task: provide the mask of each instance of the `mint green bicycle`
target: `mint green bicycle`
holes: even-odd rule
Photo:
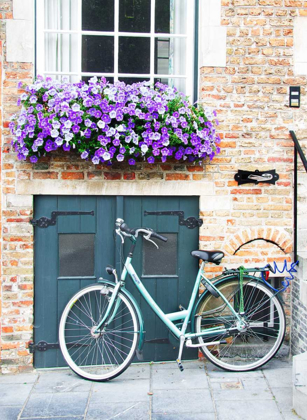
[[[132,265],[133,254],[137,240],[142,236],[144,240],[150,241],[156,245],[153,239],[158,239],[166,242],[167,238],[147,228],[130,229],[122,219],[116,219],[116,234],[120,236],[123,244],[126,237],[131,240],[131,247],[120,277],[112,267],[107,267],[107,272],[114,275],[114,282],[100,278],[97,283],[81,290],[70,299],[63,312],[59,327],[59,342],[62,353],[67,363],[74,372],[85,379],[96,381],[107,381],[116,377],[126,370],[136,355],[140,358],[145,339],[143,317],[138,305],[132,295],[125,287],[125,281],[128,274],[147,303],[178,340],[179,352],[177,361],[179,368],[183,370],[181,359],[184,346],[200,348],[204,355],[213,363],[219,367],[229,371],[247,371],[256,369],[268,362],[278,351],[283,341],[286,325],[285,314],[279,298],[258,273],[268,275],[268,268],[225,270],[222,275],[210,280],[204,274],[205,264],[209,262],[219,265],[224,255],[222,251],[192,251],[192,256],[202,260],[195,282],[188,308],[172,313],[164,313],[146,290]],[[205,287],[204,293],[199,293],[201,282]]]

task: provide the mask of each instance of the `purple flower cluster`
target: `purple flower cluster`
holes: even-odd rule
[[[18,101],[22,108],[19,114],[13,116],[10,126],[14,139],[12,144],[20,160],[30,159],[31,163],[36,163],[40,157],[45,156],[58,149],[74,152],[80,154],[81,159],[90,160],[95,164],[128,161],[129,165],[134,165],[137,159],[145,160],[149,163],[163,162],[172,157],[177,160],[199,161],[209,156],[211,160],[220,150],[217,145],[220,141],[215,128],[218,123],[215,112],[205,108],[197,108],[190,105],[185,97],[174,88],[158,83],[152,88],[148,82],[127,85],[123,82],[108,83],[104,78],[98,80],[95,76],[87,82],[71,83],[65,79],[61,81],[39,77],[32,85],[27,86]]]

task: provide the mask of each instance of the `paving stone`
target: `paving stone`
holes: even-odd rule
[[[302,420],[302,418],[296,414],[295,410],[290,410],[292,411],[283,411],[283,414],[284,420]]]
[[[292,362],[290,358],[284,358],[280,359],[276,358],[273,358],[265,365],[260,369],[265,370],[263,371],[270,370],[280,368],[292,368]]]
[[[38,373],[29,373],[27,374],[21,374],[11,375],[7,374],[3,375],[0,375],[0,384],[4,383],[7,384],[28,384],[35,383],[39,375]]]
[[[293,391],[292,387],[284,387],[282,388],[271,388],[271,390],[279,408],[283,411],[291,411],[293,407]]]
[[[60,371],[51,371],[47,372],[45,371],[41,373],[38,381],[35,385],[33,391],[35,393],[51,393],[74,392],[89,392],[92,385],[90,381],[87,381],[79,377],[70,371],[66,370]]]
[[[282,417],[276,405],[275,401],[264,400],[258,399],[254,401],[245,401],[243,398],[240,402],[236,401],[225,401],[221,400],[216,402],[216,407],[219,420],[265,420],[282,420]]]
[[[1,420],[13,420],[17,419],[19,414],[21,411],[22,407],[3,406],[1,406],[0,409],[0,416]],[[2,399],[2,396],[1,397]]]
[[[44,420],[48,419],[53,420],[84,420],[84,416],[77,416],[70,417],[72,416],[58,417],[53,417],[47,416],[49,417],[28,417],[24,419],[27,420]],[[21,419],[23,419],[22,416]],[[12,420],[14,419],[9,419]]]
[[[179,371],[179,369],[165,369],[158,366],[152,366],[152,386],[153,390],[160,389],[208,389],[208,382],[205,370],[193,369],[186,369],[182,372]]]
[[[152,410],[154,414],[172,414],[179,413],[186,414],[190,413],[190,419],[194,413],[214,413],[214,409],[210,393],[208,389],[202,390],[172,390],[166,389],[164,390],[159,390],[153,391],[152,404],[153,409]]]
[[[150,389],[150,381],[145,379],[141,379],[137,381],[132,380],[128,381],[114,381],[99,383],[95,383],[93,386],[92,397],[91,395],[90,405],[94,404],[114,402],[122,402],[123,398],[127,402],[138,402],[142,401],[145,402],[149,401],[149,397],[148,393]]]
[[[34,417],[52,417],[81,416],[84,414],[88,399],[88,393],[72,392],[73,393],[35,394],[31,395],[21,416],[21,418]]]
[[[256,400],[260,399],[263,400],[273,400],[272,394],[270,391],[264,378],[255,378],[253,379],[245,379],[238,382],[242,382],[242,388],[232,389],[227,388],[223,389],[221,386],[222,382],[218,383],[212,384],[213,396],[216,401],[225,400],[225,401]],[[218,389],[216,385],[221,385]]]
[[[153,414],[151,418],[153,420],[205,420],[216,420],[216,417],[214,413],[193,413],[192,417],[189,413],[184,414],[182,413],[167,414],[159,413],[157,414]]]
[[[110,419],[117,418],[121,420],[145,420],[150,419],[150,409],[149,400],[147,403],[143,402],[137,402],[129,403],[125,402],[115,403],[91,404],[89,408],[86,416],[86,420],[105,420]]]
[[[184,370],[191,369],[200,370],[205,369],[206,363],[207,362],[197,360],[193,361],[184,361],[183,359],[182,363]],[[176,362],[155,362],[157,363],[152,363],[152,368],[156,368],[159,367],[159,369],[172,369],[176,370],[180,373],[178,366]]]
[[[271,387],[271,388],[292,387],[292,368],[278,368],[276,369],[270,369],[266,370],[263,372],[269,383]]]
[[[149,379],[150,377],[150,370],[151,366],[148,363],[144,364],[146,363],[142,364],[136,364],[130,365],[126,371],[118,377],[111,381],[135,380],[144,379]]]
[[[15,384],[6,384],[2,383],[0,386],[0,406],[16,406],[20,407],[24,404],[34,384],[18,384],[18,386]]]

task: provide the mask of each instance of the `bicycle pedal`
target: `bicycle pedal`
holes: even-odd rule
[[[176,360],[178,367],[181,372],[185,369],[184,368],[182,364],[179,360]]]

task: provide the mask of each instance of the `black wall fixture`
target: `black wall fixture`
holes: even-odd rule
[[[179,225],[183,225],[190,229],[194,229],[194,228],[202,226],[204,220],[200,219],[196,219],[195,217],[189,217],[186,219],[184,219],[184,211],[144,211],[144,216],[150,215],[163,216],[178,216],[179,218]]]
[[[257,170],[253,171],[238,170],[238,172],[234,177],[235,179],[238,183],[238,185],[250,183],[254,183],[256,184],[261,183],[259,182],[264,183],[275,184],[275,182],[279,179],[279,175],[278,174],[277,175],[275,170],[261,171]]]

